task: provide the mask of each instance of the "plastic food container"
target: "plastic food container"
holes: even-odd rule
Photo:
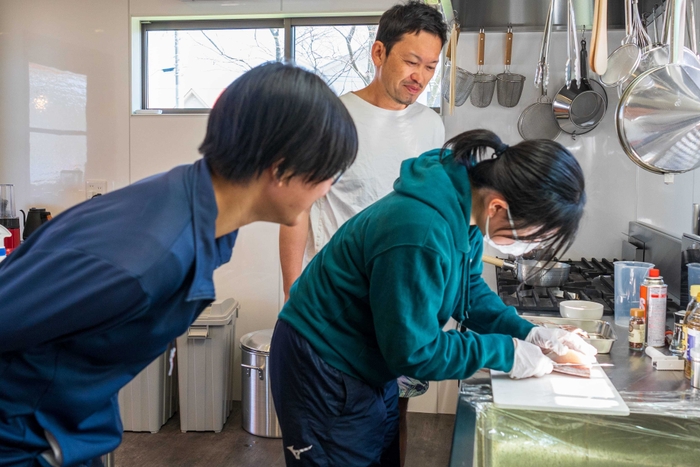
[[[602,318],[604,309],[603,305],[596,302],[580,300],[569,300],[560,302],[559,307],[561,316],[564,318],[575,319],[583,319],[598,320]]]

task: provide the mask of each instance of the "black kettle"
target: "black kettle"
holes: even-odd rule
[[[26,240],[28,236],[40,227],[44,223],[51,219],[51,213],[44,208],[33,208],[33,206],[26,215],[26,218],[24,210],[19,210],[23,213],[24,226],[23,239]]]

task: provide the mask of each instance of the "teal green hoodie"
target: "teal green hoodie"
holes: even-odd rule
[[[518,316],[514,308],[506,306],[482,279],[482,235],[477,226],[470,226],[471,192],[466,167],[456,163],[449,152],[441,162],[438,149],[404,162],[393,192],[375,203],[345,223],[326,246],[310,263],[291,290],[289,299],[279,316],[305,337],[324,361],[337,369],[375,386],[381,386],[401,375],[427,380],[463,379],[483,367],[510,372],[514,357],[513,336],[524,340],[533,325]],[[450,317],[466,325],[470,331],[442,330]]]

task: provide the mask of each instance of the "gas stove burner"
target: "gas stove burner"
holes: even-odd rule
[[[568,281],[559,287],[540,287],[528,286],[516,279],[511,271],[496,268],[497,287],[499,295],[506,305],[513,306],[521,313],[559,314],[559,303],[566,300],[581,300],[592,301],[603,304],[605,315],[612,315],[614,308],[613,262],[606,259],[599,260],[583,258],[579,261],[568,260],[564,262],[571,265]]]

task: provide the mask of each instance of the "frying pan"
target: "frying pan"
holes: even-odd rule
[[[581,42],[581,56],[580,60],[581,72],[581,79],[579,84],[572,82],[570,88],[563,86],[555,97],[553,104],[553,112],[556,120],[562,130],[572,135],[577,135],[589,132],[597,126],[603,118],[607,109],[606,97],[595,91],[587,79],[587,54],[585,46],[585,38]]]
[[[618,137],[624,151],[635,164],[654,173],[681,173],[700,167],[700,68],[683,64],[683,46],[685,14],[685,0],[667,0],[672,18],[668,22],[670,31],[668,35],[671,61],[668,65],[653,68],[639,75],[622,94],[616,113],[616,124]]]
[[[565,283],[568,279],[570,269],[570,265],[566,263],[532,260],[517,259],[515,262],[504,260],[488,255],[482,255],[482,261],[486,263],[494,265],[503,269],[508,269],[514,271],[515,278],[526,285],[545,287],[558,287]]]

